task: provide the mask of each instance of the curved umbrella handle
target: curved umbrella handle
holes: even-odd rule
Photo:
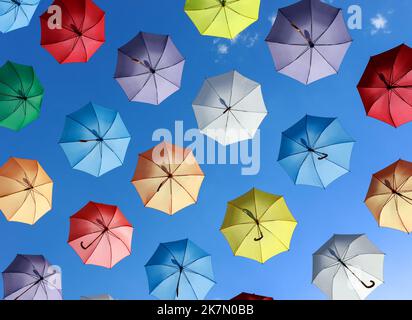
[[[369,289],[374,287],[375,286],[375,282],[372,280],[370,280],[370,285],[367,285],[365,282],[361,281],[362,285],[366,288]]]
[[[329,155],[325,153],[319,153],[319,155],[318,160],[322,160],[326,159]]]
[[[259,241],[263,239],[264,237],[263,233],[260,237],[256,238],[254,238],[254,241]]]
[[[89,244],[90,245],[84,246],[84,242],[82,241],[81,241],[80,245],[83,250],[87,250],[94,242],[94,241]]]

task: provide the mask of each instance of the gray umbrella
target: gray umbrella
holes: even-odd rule
[[[169,36],[146,33],[140,32],[135,38],[119,49],[118,54],[118,61],[115,74],[115,78],[123,89],[128,97],[130,101],[140,102],[158,105],[180,88],[182,76],[185,60],[177,49]]]
[[[266,40],[275,63],[277,71],[301,82],[305,84],[309,84],[320,79],[337,73],[345,55],[352,42],[342,14],[342,10],[326,4],[318,0],[303,0],[290,6],[279,9],[275,22]]]
[[[41,255],[21,255],[19,254],[7,268],[3,273],[4,289],[4,300],[62,300],[61,283],[61,275],[60,270],[57,266],[53,266]]]

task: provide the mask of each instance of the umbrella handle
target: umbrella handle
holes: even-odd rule
[[[367,285],[365,282],[361,281],[362,285],[366,288],[369,289],[374,287],[375,286],[375,282],[372,280],[370,280],[370,285]]]
[[[82,241],[80,244],[80,245],[83,250],[87,250],[93,243],[94,241],[89,244],[90,245],[84,246],[84,242]]]
[[[319,155],[318,160],[322,160],[326,159],[329,155],[325,153],[319,153]]]
[[[254,241],[259,241],[263,239],[264,238],[263,233],[260,237],[256,238],[254,238]]]

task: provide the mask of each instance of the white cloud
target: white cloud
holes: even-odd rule
[[[268,17],[269,22],[273,25],[276,19],[277,15],[277,14],[275,11],[273,14]]]
[[[219,54],[228,54],[229,52],[229,46],[225,44],[221,43],[219,45],[218,43],[217,50]]]
[[[247,32],[241,34],[234,38],[235,39],[229,40],[221,39],[217,38],[213,40],[213,43],[216,47],[216,52],[220,55],[226,55],[229,53],[232,46],[239,45],[243,46],[247,48],[251,48],[255,46],[255,45],[259,39],[259,34],[257,33],[253,33]]]
[[[380,13],[379,12],[376,16],[370,19],[370,24],[371,22],[372,26],[371,34],[374,35],[381,31],[382,31],[385,33],[390,33],[390,30],[388,30],[388,22],[387,18]]]

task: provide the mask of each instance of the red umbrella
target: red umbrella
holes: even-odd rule
[[[397,127],[406,123],[412,121],[412,48],[404,44],[378,55],[371,57],[366,69],[358,85],[358,90],[360,94],[368,116],[378,119],[391,125]]]
[[[56,26],[50,27],[51,23],[54,19],[54,14],[46,11],[41,17],[41,45],[60,63],[64,63],[87,62],[105,41],[105,12],[90,0],[55,0],[53,4],[61,9],[61,26],[56,28]]]
[[[231,299],[232,300],[265,300],[269,301],[274,299],[273,298],[269,297],[262,296],[248,293],[242,293]]]
[[[86,206],[70,218],[70,231],[68,243],[76,252],[85,264],[91,264],[111,268],[117,263],[131,253],[131,244],[133,229],[131,225],[119,209],[115,206],[89,202]]]

